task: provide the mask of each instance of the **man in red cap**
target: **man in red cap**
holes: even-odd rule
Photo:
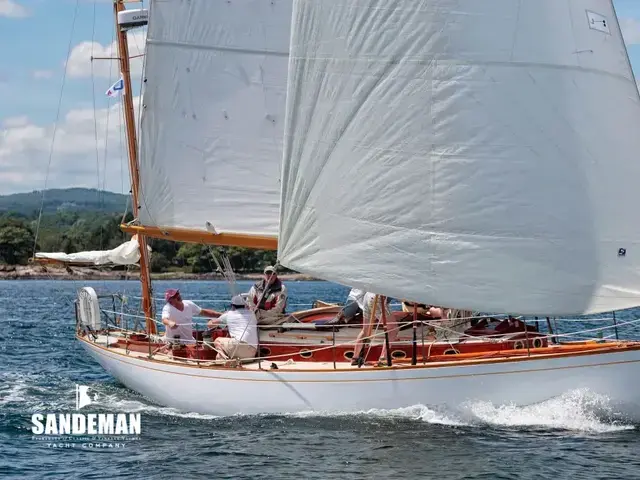
[[[165,293],[165,299],[166,303],[162,311],[162,322],[166,328],[165,336],[167,340],[178,340],[183,343],[193,343],[195,340],[193,336],[193,316],[200,315],[213,318],[218,318],[222,313],[213,310],[201,308],[193,302],[188,300],[182,300],[179,290],[175,289],[168,289]]]

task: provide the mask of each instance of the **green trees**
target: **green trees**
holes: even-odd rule
[[[34,234],[30,227],[22,219],[7,217],[0,218],[0,262],[8,264],[25,264],[33,253],[34,243]]]
[[[184,267],[186,271],[190,271],[192,273],[203,273],[215,270],[215,263],[210,254],[207,246],[196,244],[190,244],[186,243],[181,245],[175,257],[175,263],[177,266]]]
[[[38,251],[71,253],[88,250],[102,250],[114,248],[131,237],[120,231],[121,215],[112,213],[84,212],[62,210],[57,212],[44,214],[40,223],[38,239]],[[204,273],[216,270],[216,264],[212,257],[212,251],[219,257],[223,254],[227,254],[235,272],[260,272],[266,265],[275,263],[276,252],[233,247],[213,247],[197,244],[182,244],[165,240],[149,239],[149,244],[152,249],[150,268],[155,273],[170,271],[183,271],[193,273]],[[37,227],[35,215],[28,217],[13,213],[0,216],[0,262],[8,264],[26,264],[33,253],[34,233]]]

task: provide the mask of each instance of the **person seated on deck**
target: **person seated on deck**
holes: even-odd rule
[[[429,333],[428,337],[430,341],[458,341],[461,334],[470,327],[473,313],[469,311],[431,305],[419,304],[406,300],[402,300],[402,310],[411,316],[414,310],[414,305],[416,305],[417,315],[418,320],[427,322]]]
[[[448,313],[448,309],[441,307],[417,303],[402,299],[401,304],[402,302],[402,312],[413,313],[414,309],[414,306],[416,306],[416,310],[419,317],[427,317],[433,319],[438,319],[445,318]]]
[[[353,287],[349,292],[345,306],[340,311],[333,319],[327,322],[327,325],[343,324],[347,324],[353,321],[359,314],[362,315],[364,307],[364,303],[365,291],[354,288]]]
[[[255,313],[257,319],[260,324],[274,324],[285,317],[284,316],[287,300],[287,290],[285,286],[278,277],[274,267],[268,265],[264,270],[263,275],[263,279],[256,283],[250,290],[248,294],[247,301],[249,306]]]
[[[383,307],[380,296],[376,301],[377,294],[370,292],[366,292],[363,299],[363,326],[361,331],[357,337],[352,359],[352,365],[358,365],[360,354],[367,354],[363,351],[364,347],[364,342],[368,342],[372,340],[373,330],[374,324],[379,323],[382,325],[382,313],[384,307],[384,315],[386,320],[390,343],[397,338],[397,329],[395,321],[393,319],[389,308],[390,298],[387,296]],[[383,349],[379,362],[384,359],[386,354],[386,345]],[[374,309],[374,302],[376,305],[375,310],[375,314],[373,313]],[[382,329],[379,330],[377,334],[381,333]]]
[[[165,326],[166,331],[165,338],[169,341],[188,343],[194,343],[193,330],[193,316],[203,315],[204,316],[215,318],[221,316],[220,312],[208,309],[202,309],[192,301],[186,300],[182,300],[179,290],[175,289],[168,289],[165,293],[165,304],[162,311],[162,322]]]
[[[255,357],[258,345],[258,339],[257,320],[253,311],[249,309],[241,295],[235,295],[231,301],[231,309],[223,314],[218,318],[208,322],[209,328],[213,328],[223,323],[225,323],[229,331],[230,337],[219,337],[214,340],[214,346],[218,353],[219,358],[228,359],[251,359]]]

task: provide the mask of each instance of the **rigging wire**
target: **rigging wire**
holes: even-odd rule
[[[108,151],[109,137],[109,130],[111,111],[112,106],[111,101],[111,97],[108,97],[107,102],[106,116],[105,127],[105,133],[103,155],[103,182],[102,186],[103,192],[106,187],[106,171]],[[110,85],[113,80],[112,76],[113,74],[113,64],[110,60],[109,67],[109,72],[108,77]],[[112,34],[111,48],[110,57],[112,57],[114,48],[115,40],[115,29],[114,27]]]
[[[44,187],[42,191],[42,195],[34,239],[33,252],[34,258],[36,253],[44,209],[45,198],[51,170],[51,166],[56,137],[60,120],[60,113],[62,109],[62,101],[68,73],[69,65],[69,58],[71,53],[80,4],[80,0],[76,0],[71,26],[71,31],[69,35],[69,42],[67,48],[67,61],[65,62],[56,112],[56,119],[53,125],[53,128],[45,177]],[[74,303],[70,296],[60,287],[57,289],[60,293],[59,298],[65,300],[69,305],[73,305]],[[50,280],[57,280],[45,267],[44,270],[47,276]],[[73,275],[73,269],[67,264],[67,271]],[[93,81],[93,62],[91,64],[92,76]],[[72,281],[75,288],[76,282],[72,276]],[[99,165],[98,159],[96,157],[96,164]],[[94,106],[94,118],[95,116],[95,104]],[[91,46],[93,51],[93,41]]]
[[[66,60],[64,68],[63,75],[57,107],[56,115],[56,119],[54,123],[45,177],[44,187],[42,191],[41,204],[40,206],[34,239],[33,252],[34,258],[37,250],[37,244],[41,223],[49,177],[55,142],[60,116],[62,100],[68,71],[68,61],[72,47],[73,38],[75,31],[76,22],[78,15],[80,0],[76,0],[67,50]]]
[[[139,132],[139,128],[141,124],[142,113],[143,97],[143,89],[145,81],[146,61],[146,51],[145,53],[146,39],[143,43],[141,48],[134,33],[131,37],[136,47],[137,53],[138,55],[142,55],[142,63],[140,79],[140,83],[138,99],[138,108],[137,112],[136,125],[138,128],[138,134]],[[138,152],[140,152],[141,142],[141,136],[139,135],[137,136],[138,148]],[[141,3],[141,8],[144,8],[144,0]],[[145,34],[148,28],[148,25],[145,29]]]
[[[100,202],[100,173],[99,148],[97,118],[96,112],[97,112],[96,102],[95,87],[94,62],[95,29],[96,27],[96,18],[97,0],[94,0],[93,5],[92,33],[91,38],[90,68],[91,72],[92,92],[94,131],[95,149],[96,163],[97,185],[97,191],[98,199]],[[101,244],[102,242],[102,228],[101,230]]]
[[[118,102],[118,115],[120,119],[119,138],[119,147],[120,165],[121,187],[121,194],[125,195],[124,184],[124,146],[123,141],[124,119],[124,113],[121,102]],[[123,231],[123,239],[125,235]],[[125,217],[126,215],[126,208],[125,210]]]
[[[103,210],[104,206],[104,193],[101,189],[100,164],[98,133],[97,114],[95,84],[94,61],[95,29],[96,29],[97,5],[97,0],[94,0],[93,5],[92,33],[91,42],[91,53],[90,64],[91,72],[92,94],[94,129],[94,133],[96,160],[97,189],[98,205],[99,211]],[[103,248],[104,244],[104,226],[100,224],[100,248]],[[106,177],[106,168],[103,173]]]
[[[103,160],[103,181],[102,190],[104,191],[106,188],[106,174],[108,146],[109,136],[109,126],[111,110],[112,105],[110,101],[111,99],[109,96],[108,101],[107,116],[105,130],[105,138]],[[115,36],[116,36],[115,27],[112,30],[112,37],[110,45],[111,49],[109,56],[112,57],[114,52],[116,39]],[[113,72],[113,64],[110,60],[109,67],[109,83],[111,84]]]

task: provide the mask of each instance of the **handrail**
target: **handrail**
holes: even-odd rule
[[[452,319],[416,320],[409,314],[406,321],[398,321],[388,332],[398,331],[410,326],[421,325],[422,349],[422,357],[423,365],[431,356],[431,347],[438,343],[448,343],[453,346],[467,339],[488,342],[511,341],[510,335],[525,334],[527,341],[527,349],[524,353],[531,355],[532,348],[530,342],[535,339],[577,338],[600,343],[610,343],[617,340],[613,339],[620,327],[640,324],[640,318],[622,322],[617,321],[612,324],[583,329],[566,333],[550,332],[544,335],[538,332],[535,336],[530,336],[529,331],[480,335],[471,335],[441,324],[453,320],[464,323],[468,320],[482,318],[494,318],[500,316],[477,316]],[[284,330],[326,331],[331,334],[331,344],[308,345],[298,342],[277,343],[283,347],[300,347],[304,345],[306,351],[311,353],[332,349],[334,370],[338,366],[336,348],[354,346],[358,341],[355,337],[338,339],[335,333],[345,328],[364,327],[367,323],[331,325],[318,325],[311,323],[286,322],[281,324],[267,325],[258,325],[258,329],[263,331],[276,330]],[[127,297],[116,294],[98,296],[102,299],[111,298],[113,310],[99,309],[107,318],[106,325],[103,331],[107,337],[107,348],[109,348],[109,338],[116,332],[126,335],[146,332],[129,329],[129,318],[147,318],[143,316],[116,310],[115,303],[117,298],[125,305]],[[271,361],[291,357],[297,353],[289,353],[262,356],[259,347],[255,358],[240,359],[231,363],[238,364],[248,361]],[[453,344],[449,337],[438,340],[434,337],[425,343],[425,325],[445,334],[453,334],[457,337]],[[611,321],[612,317],[598,317],[581,319],[558,319],[561,321],[591,323],[607,320]],[[152,344],[157,344],[162,337],[150,335],[145,335],[149,348],[149,359],[159,352],[153,352]],[[372,341],[381,339],[385,335],[384,331],[375,331],[361,339]],[[415,339],[409,340],[394,340],[394,345],[411,346],[416,349]],[[82,333],[87,328],[82,328],[76,301],[76,331]],[[206,365],[212,362],[220,364],[218,360],[208,362],[198,358],[193,360],[199,365]],[[202,344],[214,349],[208,342],[194,340],[193,344]],[[602,332],[615,331],[603,338]],[[125,342],[125,350],[129,353],[129,342]],[[596,333],[600,335],[596,337],[584,336]],[[160,320],[152,319],[156,324],[161,325]],[[429,354],[424,350],[429,344]],[[225,360],[222,364],[227,364],[231,361]],[[89,332],[93,335],[100,332]],[[329,339],[325,335],[322,339]]]

